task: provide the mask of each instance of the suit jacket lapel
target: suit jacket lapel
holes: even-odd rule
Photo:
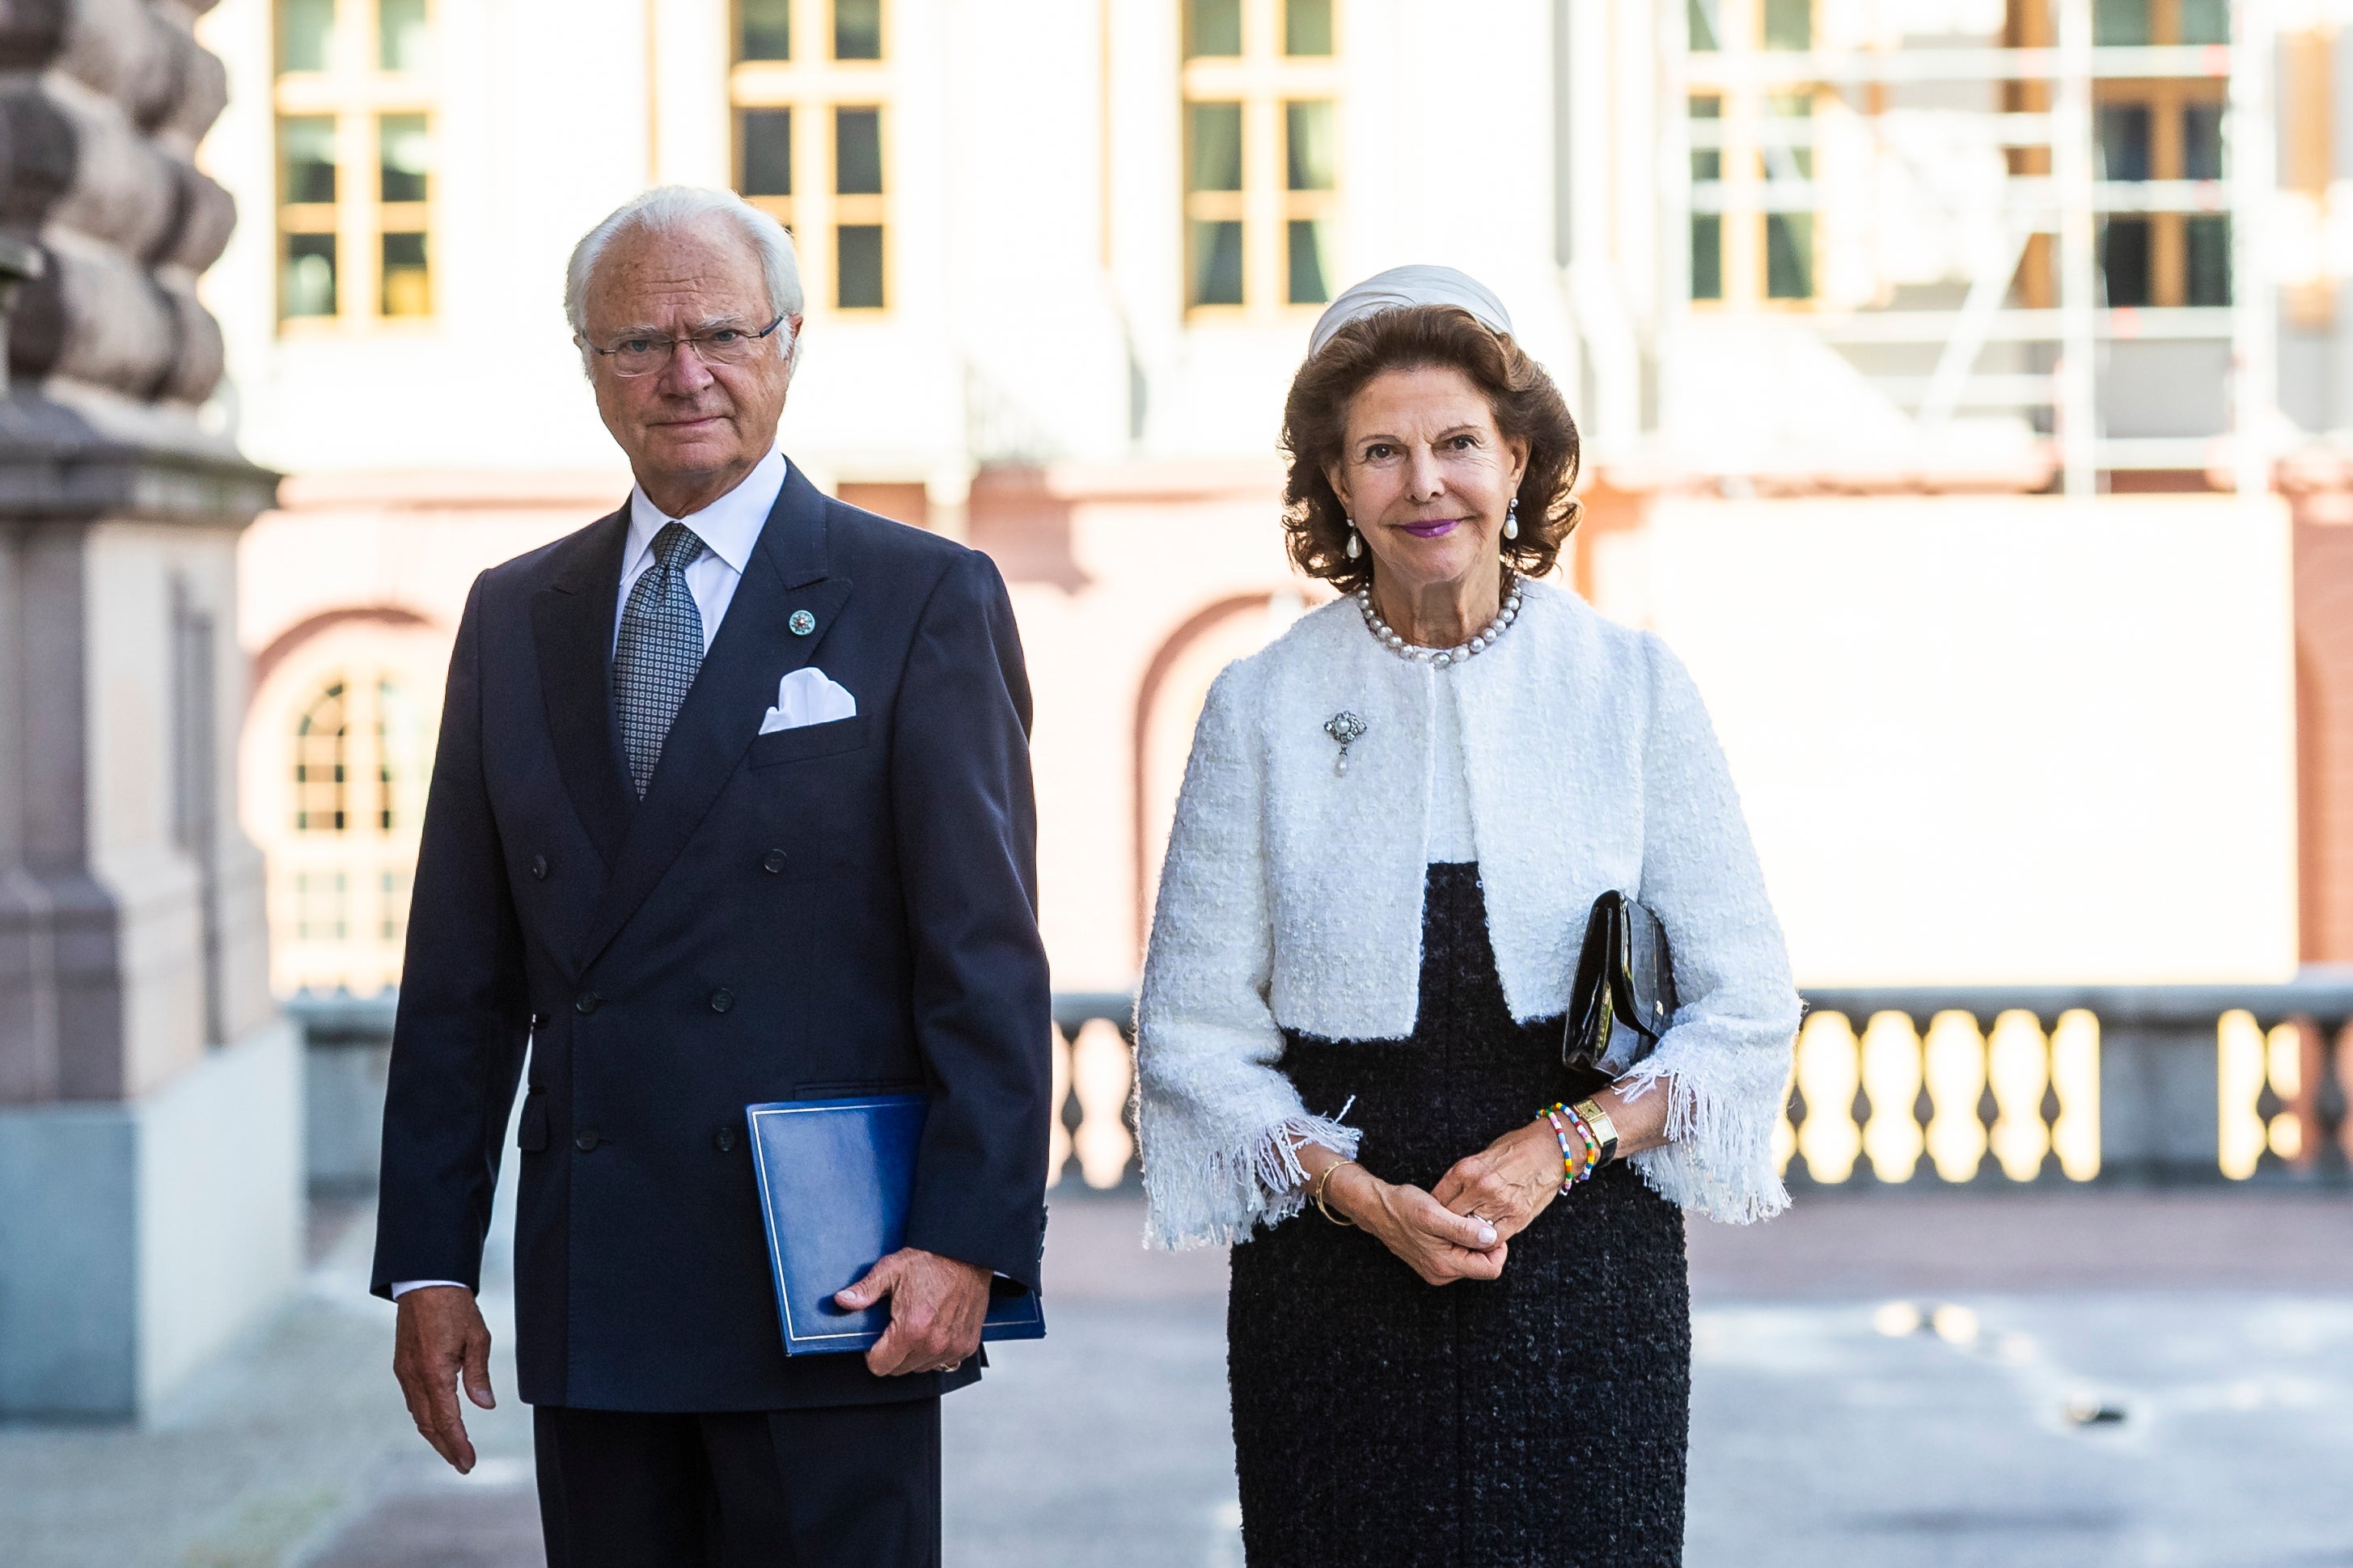
[[[637,805],[617,741],[610,669],[614,620],[628,515],[627,506],[558,546],[554,580],[532,599],[532,613],[544,705],[557,765],[571,800],[609,876],[617,862]]]
[[[794,468],[770,513],[723,620],[670,729],[655,771],[591,921],[581,960],[583,970],[596,962],[673,863],[739,764],[786,673],[808,663],[822,646],[852,587],[847,577],[828,573],[826,499]],[[816,618],[812,636],[793,635],[790,617],[805,609]]]

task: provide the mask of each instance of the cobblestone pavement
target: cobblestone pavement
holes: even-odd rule
[[[2035,1190],[2031,1192],[1817,1194],[1769,1227],[1693,1229],[1697,1343],[1688,1563],[1701,1568],[2187,1565],[2353,1564],[2353,1194]],[[501,1408],[470,1417],[484,1463],[458,1480],[413,1437],[387,1373],[390,1312],[361,1296],[369,1228],[363,1214],[325,1245],[304,1297],[144,1427],[0,1426],[0,1561],[17,1568],[539,1568],[527,1417],[501,1360]],[[1222,1373],[1223,1262],[1216,1254],[1143,1255],[1132,1195],[1058,1195],[1049,1256],[1050,1338],[998,1349],[988,1381],[947,1403],[948,1562],[954,1568],[1103,1564],[1207,1568],[1240,1563]],[[495,1284],[485,1300],[496,1322],[510,1306]]]

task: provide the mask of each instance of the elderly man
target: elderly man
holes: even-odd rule
[[[1037,1289],[1050,1086],[1048,974],[1035,921],[1029,688],[1006,590],[987,557],[828,499],[775,449],[803,318],[792,241],[774,221],[729,194],[666,187],[626,205],[582,239],[569,266],[567,309],[603,420],[629,458],[638,486],[621,510],[477,580],[457,637],[420,853],[387,1098],[375,1291],[398,1300],[396,1371],[419,1431],[461,1473],[474,1463],[455,1390],[490,1408],[489,1335],[473,1297],[509,1112],[523,1069],[516,1272],[520,1394],[533,1405],[542,1512],[551,1565],[935,1564],[939,1549],[938,1397],[972,1381],[993,1276]],[[892,1087],[929,1090],[904,1247],[843,1294],[851,1306],[890,1299],[891,1329],[866,1355],[784,1356],[744,1119],[747,1103]]]

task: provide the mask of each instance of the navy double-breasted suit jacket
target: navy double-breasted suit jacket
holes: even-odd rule
[[[535,1404],[643,1411],[753,1410],[920,1398],[973,1380],[976,1370],[878,1380],[856,1355],[784,1357],[744,1121],[748,1103],[918,1086],[931,1096],[906,1242],[1038,1288],[1050,1073],[1049,977],[1035,917],[1035,809],[1028,758],[1030,695],[1007,591],[987,557],[827,498],[792,470],[670,733],[643,801],[634,798],[617,737],[609,673],[628,509],[478,579],[456,641],[416,881],[385,1114],[375,1288],[435,1278],[476,1285],[505,1131],[526,1060],[516,1247],[517,1347],[522,1397]],[[758,734],[783,675],[811,663],[854,696],[855,718]]]

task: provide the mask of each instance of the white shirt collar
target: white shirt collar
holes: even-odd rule
[[[630,519],[623,568],[625,579],[650,552],[654,538],[668,521],[682,521],[738,575],[744,572],[761,531],[782,492],[788,468],[781,452],[771,451],[733,489],[701,510],[685,517],[673,520],[656,508],[640,487],[633,488],[630,499]]]

